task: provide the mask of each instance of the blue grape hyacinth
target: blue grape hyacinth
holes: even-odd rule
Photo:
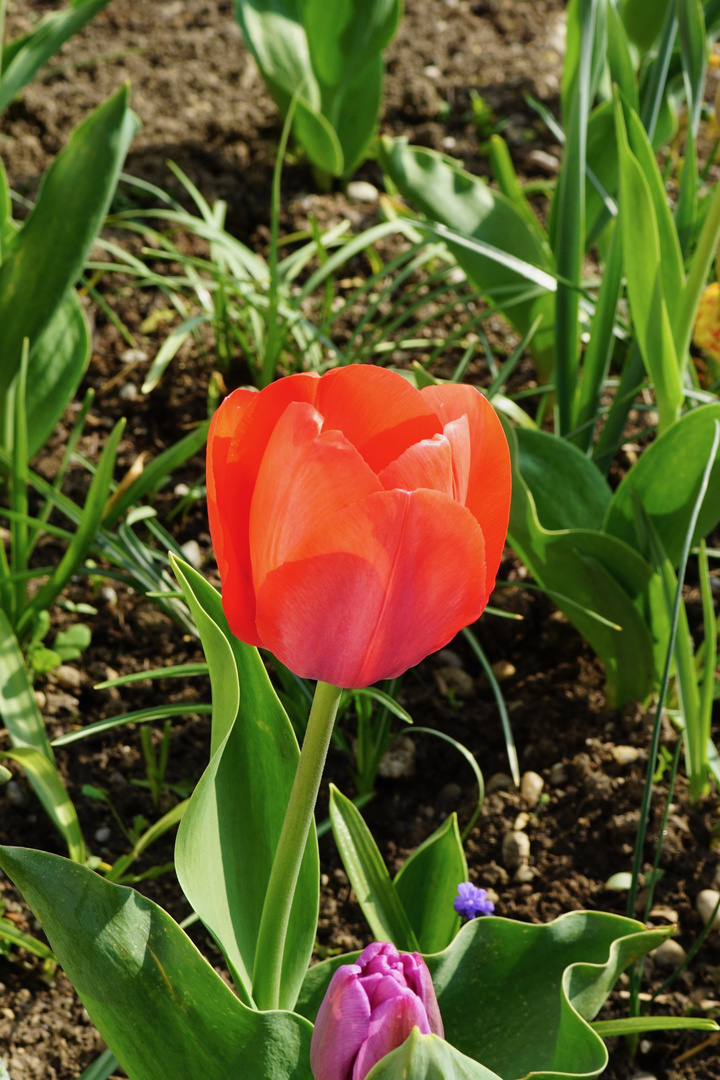
[[[479,916],[491,915],[494,910],[494,902],[488,899],[486,890],[478,887],[469,882],[464,882],[458,885],[458,894],[453,905],[456,912],[467,919],[473,919]]]

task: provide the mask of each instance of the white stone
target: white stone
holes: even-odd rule
[[[54,671],[55,680],[62,689],[69,691],[76,691],[81,688],[84,680],[81,672],[77,669],[69,665],[61,664]]]
[[[702,918],[703,924],[707,926],[720,899],[720,893],[713,889],[701,890],[696,899],[696,908]],[[711,929],[720,929],[720,909],[715,916]]]
[[[639,759],[640,752],[636,747],[624,745],[617,745],[612,748],[612,755],[617,764],[622,765],[627,765],[633,763]]]
[[[511,870],[514,870],[521,865],[527,862],[530,854],[530,841],[526,833],[521,831],[513,831],[508,833],[503,837],[502,846],[502,859],[504,866]]]
[[[196,540],[192,539],[181,545],[181,550],[188,563],[196,569],[200,569],[202,562],[202,554],[199,545]]]
[[[659,967],[669,970],[674,969],[679,966],[686,957],[686,953],[682,946],[676,941],[671,938],[663,942],[651,955]]]
[[[533,807],[537,805],[540,799],[544,785],[543,779],[540,775],[533,771],[528,771],[523,774],[521,781],[520,793],[523,799],[529,806]]]
[[[348,198],[355,201],[370,203],[376,203],[379,199],[379,191],[372,183],[361,180],[358,180],[348,183],[346,191]]]

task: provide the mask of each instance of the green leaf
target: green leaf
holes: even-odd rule
[[[332,783],[330,789],[329,814],[335,840],[345,869],[366,919],[376,939],[391,941],[400,951],[419,951],[420,946],[410,921],[386,868],[376,844],[359,811]]]
[[[252,975],[259,927],[269,876],[300,754],[292,727],[270,682],[257,650],[238,641],[230,632],[219,595],[194,569],[176,559],[174,564],[188,599],[193,595],[193,610],[205,613],[198,620],[203,645],[212,640],[206,651],[215,693],[217,678],[232,681],[232,666],[238,674],[240,691],[237,715],[226,731],[227,712],[219,728],[224,736],[192,796],[177,836],[176,857],[177,875],[188,900],[218,941],[248,1002],[252,1000]],[[319,863],[314,825],[308,840],[290,918],[283,965],[281,1003],[289,1009],[294,1005],[314,944],[319,897]],[[220,635],[224,636],[231,653],[218,649]],[[227,656],[224,669],[214,667],[220,656]],[[229,711],[229,695],[221,706]]]
[[[552,272],[554,268],[552,254],[512,200],[492,189],[482,180],[466,172],[438,153],[419,147],[408,146],[405,140],[382,137],[377,157],[382,168],[403,195],[426,217],[470,238],[482,241],[525,262]],[[517,272],[465,246],[448,240],[448,246],[472,282],[479,290],[499,303],[506,302],[528,291],[528,283]],[[504,316],[521,335],[526,334],[539,314],[543,316],[542,322],[530,346],[541,373],[547,377],[552,369],[554,342],[554,299],[549,293],[508,305]]]
[[[496,1073],[492,1072],[476,1061],[462,1054],[446,1041],[433,1034],[423,1035],[416,1026],[403,1044],[381,1059],[367,1075],[367,1080],[418,1080],[500,1080]]]
[[[0,918],[0,940],[8,941],[14,946],[23,948],[32,954],[42,959],[54,961],[55,957],[50,948],[42,942],[27,933],[20,930],[11,919]]]
[[[450,944],[460,928],[460,918],[453,906],[459,884],[468,880],[468,872],[459,831],[456,813],[452,813],[441,826],[410,855],[394,879],[395,890],[407,915],[423,954],[439,952]]]
[[[307,37],[311,61],[315,75],[323,86],[335,88],[356,81],[362,70],[379,57],[381,52],[390,42],[397,28],[402,9],[398,0],[365,0],[361,5],[354,0],[335,0],[332,18],[328,18],[326,0],[305,0],[302,16]]]
[[[705,1018],[660,1016],[656,1017],[641,1016],[621,1018],[615,1020],[597,1021],[592,1024],[593,1030],[604,1038],[608,1038],[623,1035],[638,1034],[649,1031],[680,1030],[697,1030],[714,1031],[718,1030],[718,1024],[713,1020]]]
[[[106,882],[91,871],[53,855],[19,848],[1,848],[0,864],[22,893],[47,934],[50,944],[100,1033],[132,1080],[158,1080],[169,1076],[176,1080],[227,1080],[228,1076],[251,1080],[311,1080],[309,1065],[310,1025],[297,1015],[280,1012],[261,1013],[245,1007],[196,949],[188,937],[162,909],[133,890]]]
[[[53,644],[53,648],[62,661],[78,658],[91,642],[91,631],[85,624],[76,623],[56,635]]]
[[[64,839],[71,859],[79,863],[85,863],[85,847],[76,811],[54,762],[38,750],[30,747],[19,747],[16,749],[3,751],[2,756],[16,761],[24,770],[53,825]]]
[[[667,268],[672,266],[672,249],[662,242],[667,234],[661,235],[650,185],[638,159],[629,144],[621,105],[616,101],[615,114],[620,160],[620,213],[626,280],[634,331],[648,373],[653,382],[659,410],[661,432],[668,429],[677,419],[684,398],[668,306],[677,303],[681,294],[670,295],[666,289]]]
[[[333,104],[333,126],[342,152],[342,175],[349,176],[364,160],[369,142],[374,134],[381,105],[384,76],[383,58],[379,55],[374,58],[359,72],[354,81],[348,84],[343,92],[338,94]]]
[[[0,268],[0,324],[4,328],[0,350],[0,386],[4,389],[0,403],[19,367],[23,338],[29,337],[31,352],[80,275],[91,246],[102,224],[130,143],[138,124],[128,105],[129,90],[126,85],[73,130],[68,142],[44,177],[34,209],[12,239]],[[72,378],[62,383],[65,388]]]
[[[649,930],[636,921],[602,912],[572,911],[545,925],[526,924],[492,916],[476,919],[464,926],[447,950],[425,958],[432,975],[447,1040],[454,1048],[508,1080],[522,1077],[535,1080],[558,1080],[599,1075],[607,1064],[607,1052],[601,1038],[589,1027],[623,969],[658,946],[673,932],[671,927]],[[356,953],[327,960],[309,969],[296,1010],[313,1021],[335,970],[342,964],[355,962]]]
[[[214,755],[230,730],[238,714],[240,702],[240,689],[237,666],[226,631],[220,628],[226,624],[219,596],[210,584],[188,564],[179,559],[171,553],[170,560],[198,630],[208,665],[212,691],[213,714],[210,756]],[[211,612],[221,617],[219,626]]]
[[[576,529],[600,529],[612,496],[611,489],[595,465],[577,447],[545,431],[516,428],[515,432],[518,446],[517,465],[524,481],[533,497],[539,522],[546,530]],[[563,498],[557,498],[560,490]]]
[[[669,628],[661,581],[647,561],[629,544],[599,531],[578,528],[550,531],[540,523],[534,498],[518,467],[518,445],[515,429],[506,428],[513,458],[513,494],[508,539],[540,584],[554,593],[556,602],[595,651],[605,666],[607,699],[611,708],[631,700],[642,700],[649,695],[662,668]],[[564,482],[559,474],[555,480],[555,491],[562,490]],[[603,622],[591,617],[590,611],[603,617]],[[549,474],[544,482],[552,484]]]
[[[32,80],[38,69],[59,50],[63,43],[76,33],[101,10],[106,6],[109,0],[77,0],[73,4],[61,10],[50,13],[40,20],[30,33],[8,43],[2,50],[0,89],[0,114],[8,106],[23,87]]]
[[[633,42],[638,46],[642,53],[646,53],[654,43],[661,30],[669,2],[674,4],[674,0],[659,0],[655,3],[648,4],[646,0],[622,0],[620,7],[621,16],[628,35]]]
[[[29,747],[43,754],[50,762],[54,762],[54,755],[49,742],[41,713],[38,707],[24,666],[23,655],[11,626],[4,612],[0,608],[0,715],[15,748]]]
[[[605,531],[633,546],[637,546],[633,509],[633,492],[637,494],[661,541],[665,552],[674,567],[678,566],[685,536],[702,480],[714,434],[714,421],[720,418],[720,404],[700,407],[688,413],[670,430],[651,444],[624,478],[616,491],[608,508],[604,526]],[[692,541],[693,545],[710,533],[720,519],[720,460],[716,460]]]

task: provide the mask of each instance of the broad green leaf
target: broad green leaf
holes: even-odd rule
[[[90,330],[84,310],[74,289],[52,315],[48,324],[37,340],[29,358],[27,397],[28,416],[32,419],[29,425],[29,448],[31,457],[38,453],[54,430],[67,404],[74,397],[90,358],[91,350]]]
[[[634,330],[648,373],[653,382],[660,416],[660,431],[668,430],[677,419],[684,398],[668,308],[668,302],[664,289],[663,260],[672,253],[663,250],[651,189],[640,163],[629,145],[621,106],[616,100],[615,116],[620,158],[620,226],[622,233],[627,288]]]
[[[300,98],[296,103],[293,121],[293,131],[315,166],[330,175],[341,175],[345,168],[343,152],[337,133],[326,117],[318,110],[312,108]]]
[[[194,792],[179,829],[176,850],[176,867],[179,881],[192,906],[216,938],[238,980],[240,992],[252,1001],[252,977],[258,933],[269,877],[300,753],[291,724],[270,682],[257,650],[238,641],[230,632],[219,595],[193,568],[175,561],[185,585],[206,617],[199,628],[204,635],[210,622],[225,637],[232,653],[226,664],[234,663],[239,677],[240,696],[237,718],[225,735]],[[319,863],[314,825],[308,840],[290,918],[283,965],[281,1002],[284,1007],[292,1008],[309,962],[315,937],[319,895]],[[217,640],[209,651],[214,656]]]
[[[612,496],[611,489],[595,465],[577,448],[564,440],[544,431],[516,428],[515,432],[518,446],[517,465],[528,488],[532,494],[540,524],[547,530],[576,529],[600,529]],[[562,490],[562,498],[557,497]]]
[[[328,18],[328,10],[325,0],[305,0],[302,14],[313,70],[321,84],[329,88],[336,88],[355,81],[362,70],[379,57],[394,35],[401,15],[402,7],[399,0],[365,0],[360,4],[353,0],[336,0],[333,6],[332,18]]]
[[[637,493],[662,542],[663,548],[674,567],[678,565],[685,536],[700,486],[713,438],[715,420],[720,419],[720,404],[703,406],[688,413],[668,432],[651,444],[624,478],[616,491],[608,508],[604,527],[605,531],[633,546],[638,546],[632,506],[633,492]],[[693,540],[693,545],[709,534],[720,519],[720,460],[716,460]]]
[[[572,911],[545,925],[526,924],[492,916],[479,918],[463,927],[451,945],[441,953],[425,957],[436,989],[447,1042],[504,1079],[556,1080],[599,1075],[607,1063],[606,1047],[590,1026],[622,970],[663,942],[673,932],[671,927],[649,930],[636,921],[602,912]],[[335,970],[342,964],[355,962],[356,953],[331,959],[309,969],[296,1009],[313,1021]]]
[[[332,109],[333,126],[342,151],[342,175],[350,175],[364,159],[368,145],[376,127],[381,104],[384,75],[384,62],[379,54],[361,70],[354,81],[348,84],[344,91],[336,96]]]
[[[410,1077],[414,1080],[501,1080],[498,1076],[478,1062],[462,1054],[447,1042],[433,1034],[423,1035],[416,1026],[403,1044],[381,1059],[367,1075],[367,1080],[406,1080]]]
[[[517,444],[514,430],[508,431],[513,460],[513,494],[508,539],[540,584],[555,594],[556,602],[595,651],[605,666],[607,699],[611,708],[631,700],[643,700],[651,692],[662,665],[669,629],[660,579],[649,564],[628,544],[598,531],[586,529],[546,530],[539,521],[534,499],[517,466]],[[612,625],[593,619],[588,612],[596,612]]]
[[[483,180],[466,172],[438,153],[419,147],[408,146],[405,140],[381,138],[378,159],[384,171],[404,196],[424,215],[464,235],[484,242],[525,262],[549,271],[553,270],[552,254],[510,199],[489,187]],[[485,294],[501,303],[527,291],[527,282],[516,272],[459,244],[448,241],[448,246],[474,285]],[[539,314],[543,316],[541,326],[534,336],[530,348],[544,377],[551,372],[554,343],[554,301],[550,294],[543,295],[508,306],[506,317],[522,336],[527,332]]]
[[[0,324],[3,328],[0,357],[0,416],[5,394],[19,367],[23,338],[29,338],[31,351],[77,280],[107,211],[128,148],[138,124],[128,105],[129,89],[125,86],[98,108],[73,131],[67,144],[45,175],[33,211],[12,239],[0,269]]]
[[[391,941],[400,951],[419,951],[420,946],[410,921],[386,868],[376,844],[359,810],[331,784],[329,811],[335,841],[344,866],[366,919],[376,939]]]
[[[525,925],[491,917],[480,918],[466,925],[446,952],[428,959],[448,1041],[463,1053],[483,1063],[503,1077],[540,1076],[550,1078],[564,1073],[597,1075],[607,1064],[607,1050],[586,1022],[595,1017],[624,967],[659,945],[672,931],[670,927],[648,932],[639,922],[604,913],[572,912],[544,925]],[[481,978],[473,978],[471,972],[481,972]],[[523,1038],[510,1036],[521,1030]]]
[[[319,89],[313,73],[306,33],[302,24],[303,0],[235,0],[235,15],[242,31],[246,46],[255,60],[279,108],[284,116],[295,92],[301,87],[302,98],[312,109],[319,110],[321,104]]]
[[[111,884],[85,868],[46,853],[17,848],[1,848],[0,864],[21,892],[45,930],[53,950],[95,1024],[131,1080],[226,1080],[232,1076],[250,1080],[311,1080],[309,1065],[310,1024],[297,1015],[280,1011],[263,1013],[246,1008],[197,950],[188,937],[162,909],[132,889]]]
[[[76,2],[61,10],[47,14],[29,33],[8,43],[2,50],[0,89],[0,113],[5,109],[24,86],[31,81],[39,68],[59,50],[63,43],[76,33],[101,10],[106,6],[109,0],[76,0]]]
[[[2,756],[15,761],[21,765],[52,823],[66,842],[70,858],[81,864],[85,862],[85,847],[75,808],[70,798],[55,764],[39,750],[27,746],[1,752]]]
[[[410,855],[394,879],[395,890],[404,908],[419,944],[420,951],[424,953],[439,952],[450,944],[460,928],[460,918],[453,907],[458,885],[468,880],[468,872],[457,821],[458,816],[454,813]]]

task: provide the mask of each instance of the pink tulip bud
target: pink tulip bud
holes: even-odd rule
[[[422,1034],[443,1035],[443,1026],[429,970],[419,953],[399,954],[391,943],[377,942],[367,946],[355,963],[341,966],[333,975],[318,1013],[311,1042],[310,1061],[315,1080],[362,1080],[379,1060],[403,1043],[416,1026]]]

